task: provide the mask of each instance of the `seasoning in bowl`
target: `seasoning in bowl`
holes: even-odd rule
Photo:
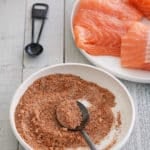
[[[73,132],[69,131],[61,126],[58,122],[56,118],[58,117],[62,122],[66,121],[71,128],[80,124],[81,115],[78,111],[77,105],[73,105],[80,99],[81,100],[83,99],[90,103],[90,107],[88,107],[88,111],[90,116],[89,120],[85,128],[85,130],[89,135],[94,143],[100,143],[104,138],[110,131],[113,125],[115,119],[113,114],[112,109],[115,105],[115,96],[108,90],[92,82],[87,81],[82,79],[78,76],[73,75],[69,74],[53,74],[41,78],[37,80],[29,87],[21,98],[19,103],[17,106],[15,114],[15,121],[17,130],[21,136],[33,149],[37,150],[42,150],[57,149],[62,150],[66,148],[74,148],[87,146],[83,138],[79,132]],[[74,113],[80,117],[78,118],[74,117],[72,120],[68,120],[68,118],[63,118],[60,113],[58,115],[56,112],[62,112],[66,111],[68,116],[72,115],[73,111],[65,109],[66,103],[70,109],[75,108]]]
[[[56,115],[58,120],[61,124],[62,125],[64,126],[62,127],[67,127],[69,129],[74,129],[79,126],[80,126],[80,125],[82,121],[82,114],[80,110],[79,106],[78,106],[76,101],[67,100],[62,102],[58,105],[58,106],[56,110]]]

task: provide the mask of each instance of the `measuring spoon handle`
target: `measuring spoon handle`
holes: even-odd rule
[[[96,150],[95,145],[92,141],[89,136],[86,132],[87,131],[82,130],[80,131],[82,135],[87,143],[91,150]]]

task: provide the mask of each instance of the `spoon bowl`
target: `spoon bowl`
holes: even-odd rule
[[[80,110],[82,114],[82,120],[79,127],[78,125],[77,127],[73,129],[74,128],[70,128],[66,127],[63,125],[62,124],[57,117],[57,116],[56,114],[56,118],[59,124],[64,127],[68,129],[70,131],[80,131],[80,132],[88,145],[89,146],[91,150],[96,150],[95,145],[92,141],[89,136],[84,129],[86,125],[86,123],[87,123],[89,119],[89,115],[88,110],[81,102],[77,101],[77,104],[80,109]]]
[[[25,50],[28,55],[33,57],[38,55],[42,53],[43,51],[43,46],[37,43],[32,43],[28,44],[25,48]]]
[[[82,114],[82,121],[80,125],[81,126],[78,126],[74,129],[69,128],[69,130],[74,131],[82,131],[80,130],[84,129],[84,126],[85,128],[87,121],[88,123],[89,118],[89,114],[87,109],[81,102],[77,101],[77,104],[80,109],[80,110]]]

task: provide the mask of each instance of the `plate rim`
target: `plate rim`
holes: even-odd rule
[[[141,78],[136,76],[128,75],[128,76],[115,72],[114,72],[111,70],[102,66],[101,64],[97,64],[95,61],[91,60],[86,52],[84,52],[84,50],[79,49],[80,53],[90,62],[94,65],[103,69],[107,71],[120,79],[127,80],[125,81],[130,81],[138,83],[144,83],[142,84],[147,83],[147,84],[150,83],[150,77],[149,79]]]

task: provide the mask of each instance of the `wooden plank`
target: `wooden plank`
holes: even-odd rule
[[[124,83],[128,88],[132,95],[134,99],[136,108],[136,121],[133,134],[131,138],[129,140],[124,149],[129,150],[133,145],[133,148],[131,149],[142,150],[140,149],[145,150],[150,149],[147,147],[150,147],[150,136],[149,132],[150,126],[150,116],[149,118],[150,110],[150,105],[149,101],[150,97],[150,85],[142,84],[137,84],[125,81],[124,82]]]
[[[150,85],[146,84],[148,85],[137,84],[136,87],[136,98],[138,102],[138,110],[139,122],[141,137],[140,141],[141,141],[142,148],[141,149],[145,150],[150,149],[150,136],[149,132],[150,128]]]
[[[63,43],[64,34],[63,36],[64,30],[64,0],[55,0],[51,1],[47,0],[27,0],[26,20],[25,37],[25,44],[26,44],[30,43],[31,35],[31,17],[30,11],[31,13],[31,7],[33,3],[38,2],[44,2],[48,4],[50,8],[49,9],[48,18],[45,25],[41,39],[41,42],[40,42],[44,47],[44,52],[39,56],[35,58],[28,57],[25,53],[24,56],[24,65],[26,68],[37,67],[37,68],[53,64],[59,63],[63,61]]]
[[[24,24],[25,18],[24,20],[25,12],[25,0],[20,1],[20,0],[4,0],[0,2],[0,25],[0,52],[1,50],[0,57],[0,65],[17,65],[21,66],[22,64],[22,56],[23,46],[24,38],[23,40],[24,32]]]
[[[86,58],[83,57],[79,51],[75,46],[75,44],[72,37],[71,30],[71,24],[70,26],[71,17],[72,5],[73,7],[74,0],[65,0],[65,62],[74,62],[85,63],[89,63]]]
[[[23,50],[24,36],[25,8],[25,0],[19,1],[21,0],[6,0],[0,2],[0,18],[1,22],[0,27],[0,51],[1,49],[0,58],[0,143],[1,149],[6,150],[17,150],[18,146],[18,143],[12,132],[10,128],[9,117],[9,109],[11,100],[14,93],[16,89],[21,82],[22,78],[22,66]]]
[[[139,119],[138,105],[142,95],[138,98],[137,95],[138,95],[137,90],[137,86],[138,84],[131,82],[127,81],[123,81],[122,79],[122,81],[125,85],[131,94],[134,100],[135,107],[136,111],[136,118],[134,128],[132,133],[130,137],[124,147],[123,150],[143,150],[141,149],[145,146],[141,147],[142,146],[141,142],[141,138],[140,123],[141,123]],[[144,94],[143,95],[144,97]]]
[[[16,150],[25,150],[19,143],[18,149]]]
[[[0,145],[2,150],[17,150],[18,144],[15,138],[14,137],[13,133],[11,131],[10,124],[9,126],[9,121],[7,120],[3,120],[2,122],[1,120],[0,127]]]
[[[32,58],[28,56],[24,53],[24,63],[23,76],[23,80],[24,80],[30,75],[41,68],[45,66],[58,63],[63,63],[64,41],[64,0],[57,0],[53,1],[45,0],[27,0],[26,19],[26,24],[25,33],[26,31],[25,38],[25,45],[30,42],[31,36],[31,22],[30,13],[32,4],[38,2],[43,2],[48,3],[50,8],[49,7],[48,19],[46,22],[43,32],[41,40],[41,43],[44,47],[44,52],[39,56],[35,58]],[[19,143],[19,150],[23,150],[23,149]],[[40,28],[39,27],[40,23],[36,24],[36,28]]]
[[[3,150],[16,150],[17,148],[18,143],[14,136],[13,136],[11,128],[10,130],[9,115],[9,111],[10,103],[12,99],[12,97],[16,89],[19,85],[21,81],[22,73],[22,68],[15,67],[9,66],[0,66],[0,145]]]
[[[42,68],[25,68],[23,71],[23,80],[24,80],[32,74],[41,69]]]

